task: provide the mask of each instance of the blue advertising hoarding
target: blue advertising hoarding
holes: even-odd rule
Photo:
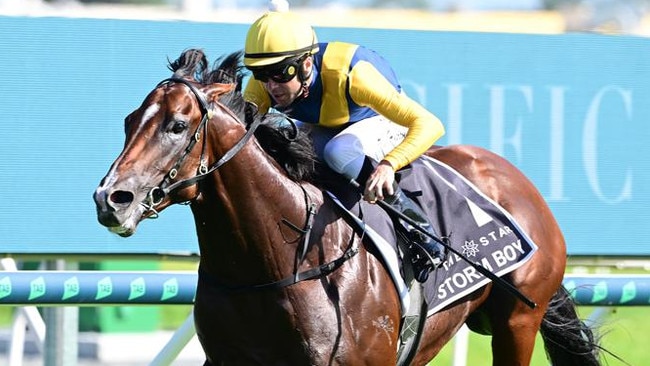
[[[645,208],[650,199],[650,57],[650,39],[634,37],[619,37],[584,34],[532,35],[335,28],[317,28],[321,41],[340,40],[363,44],[382,53],[394,66],[407,93],[441,118],[448,129],[440,144],[464,143],[483,146],[508,158],[537,185],[561,224],[571,255],[649,255],[644,239],[650,236],[650,215]],[[2,142],[0,146],[0,253],[194,253],[198,251],[191,214],[187,206],[171,207],[155,222],[143,222],[135,236],[124,240],[110,233],[96,222],[92,193],[123,145],[123,118],[137,107],[157,82],[171,75],[165,66],[186,48],[203,48],[212,60],[241,48],[248,26],[241,24],[85,19],[0,17],[0,41]]]

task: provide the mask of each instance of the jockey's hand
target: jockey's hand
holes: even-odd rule
[[[395,171],[389,162],[382,160],[368,178],[364,191],[364,199],[370,203],[374,203],[378,200],[383,200],[385,196],[390,196],[394,194],[394,190],[393,186],[395,178]]]

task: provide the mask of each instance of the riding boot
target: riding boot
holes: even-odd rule
[[[414,274],[416,278],[419,282],[426,282],[430,272],[439,266],[445,260],[445,250],[444,246],[407,224],[405,226],[408,230],[413,249],[412,253]],[[414,221],[429,233],[436,237],[433,228],[422,209],[401,190],[397,184],[394,184],[394,195],[383,198],[385,202]],[[363,186],[372,172],[376,169],[377,164],[373,159],[366,157],[364,161],[360,172],[357,177],[357,181]]]
[[[414,274],[417,281],[424,282],[428,279],[429,273],[439,266],[445,260],[445,247],[435,240],[407,224],[407,227],[413,250],[412,254]],[[430,234],[434,237],[437,237],[433,228],[426,215],[416,202],[411,199],[395,184],[395,193],[391,196],[386,197],[384,201],[403,214],[411,219]]]

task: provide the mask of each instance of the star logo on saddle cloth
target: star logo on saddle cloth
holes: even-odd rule
[[[464,255],[468,257],[475,257],[476,255],[479,251],[479,246],[472,240],[470,241],[465,241],[465,244],[461,247]]]

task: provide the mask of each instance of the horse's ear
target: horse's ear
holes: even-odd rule
[[[218,98],[222,95],[230,92],[234,90],[237,84],[234,83],[212,83],[202,90],[205,92],[208,102],[216,102]]]

